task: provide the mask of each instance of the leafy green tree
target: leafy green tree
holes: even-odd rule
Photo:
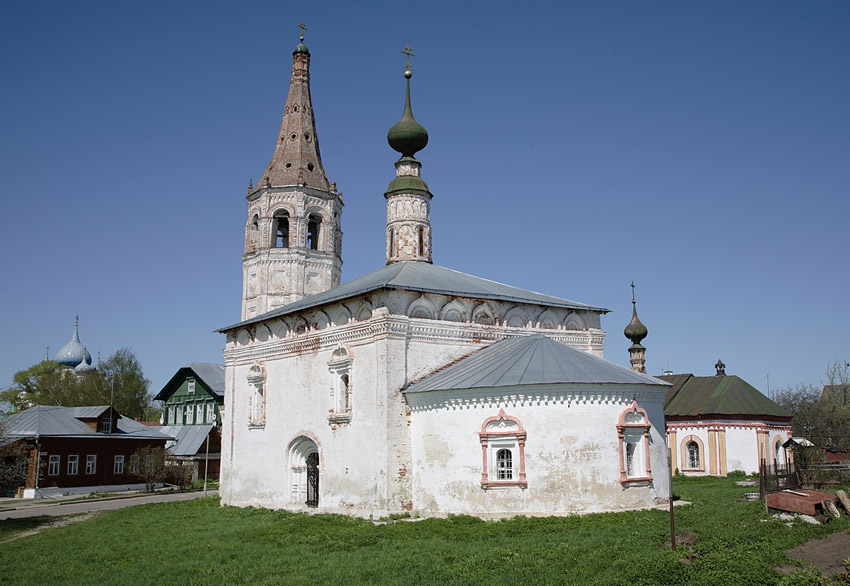
[[[154,492],[157,487],[164,482],[166,475],[166,463],[167,453],[164,447],[158,446],[145,446],[137,449],[130,458],[137,463],[137,468],[133,475],[141,480],[145,483],[147,492]]]
[[[0,496],[14,496],[17,488],[25,484],[27,473],[28,449],[23,443],[14,441],[13,438],[8,437],[5,431],[7,424],[0,418]]]
[[[14,384],[0,395],[0,400],[10,404],[15,411],[26,409],[34,405],[54,405],[69,406],[106,405],[112,403],[121,414],[133,418],[143,418],[151,406],[151,398],[148,392],[150,381],[144,377],[142,366],[129,348],[121,348],[103,362],[97,370],[81,376],[53,361],[43,361],[14,375]]]
[[[850,365],[845,361],[836,361],[827,368],[827,383],[820,387],[813,385],[798,385],[778,391],[774,396],[774,401],[792,413],[792,428],[795,435],[806,437],[820,448],[850,453]]]

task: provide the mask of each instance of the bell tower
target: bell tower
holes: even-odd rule
[[[410,95],[410,81],[411,75],[409,59],[413,54],[408,46],[401,52],[407,55],[407,65],[404,75],[407,81],[405,104],[402,118],[387,132],[388,144],[402,156],[396,163],[396,177],[389,185],[386,193],[387,207],[386,256],[387,264],[403,261],[417,261],[432,262],[430,215],[430,203],[432,196],[427,185],[420,177],[421,163],[413,156],[428,144],[428,132],[413,118]]]
[[[250,182],[247,197],[248,209],[243,260],[243,285],[242,320],[248,319],[339,285],[342,264],[341,251],[342,233],[340,223],[343,205],[342,192],[337,192],[335,183],[329,183],[322,165],[310,92],[309,78],[310,52],[303,42],[305,26],[301,23],[300,43],[294,49],[291,78],[282,120],[271,160],[256,187]]]

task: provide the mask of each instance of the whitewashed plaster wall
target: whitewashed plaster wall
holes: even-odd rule
[[[663,402],[665,391],[639,385],[543,385],[478,391],[437,391],[408,394],[412,412],[411,422],[414,477],[414,511],[425,515],[453,513],[496,517],[515,514],[561,514],[584,511],[608,511],[649,507],[668,497],[670,488],[664,433]],[[527,488],[513,487],[482,488],[482,450],[479,434],[486,419],[498,415],[501,409],[509,416],[516,417],[525,429],[525,465]],[[617,426],[618,417],[634,399],[646,410],[651,424],[649,454],[653,480],[649,483],[621,484]]]
[[[225,350],[226,384],[222,458],[221,494],[223,503],[242,506],[252,505],[293,509],[305,508],[302,502],[292,500],[288,448],[298,437],[306,437],[318,444],[320,475],[320,511],[382,515],[411,510],[414,506],[413,468],[410,415],[401,388],[484,346],[507,336],[543,333],[601,357],[604,332],[598,329],[598,314],[564,309],[501,303],[403,291],[380,291],[370,294],[229,331]],[[350,376],[351,410],[349,423],[329,420],[335,376],[329,367],[334,351],[344,347],[351,359]],[[265,425],[249,426],[249,371],[255,363],[265,371]],[[511,311],[513,316],[528,316],[523,326],[504,326],[486,322],[501,322]]]
[[[790,437],[790,427],[772,424],[761,421],[751,421],[729,422],[705,420],[707,421],[695,421],[689,424],[675,422],[669,426],[676,431],[677,455],[678,470],[685,475],[707,475],[711,473],[710,458],[710,442],[709,429],[724,430],[726,472],[743,471],[748,474],[758,473],[760,468],[759,457],[759,442],[762,436],[756,431],[760,429],[767,430],[768,448],[766,455],[769,465],[773,465],[773,450],[777,439],[782,443]],[[698,438],[701,448],[700,455],[701,461],[699,470],[688,469],[686,445],[693,438]],[[716,473],[720,474],[720,444],[715,442],[718,451]],[[782,457],[784,466],[784,451]]]

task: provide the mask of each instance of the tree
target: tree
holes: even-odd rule
[[[137,468],[133,475],[140,479],[145,483],[147,492],[152,492],[164,481],[166,474],[166,459],[167,453],[164,447],[158,446],[144,446],[136,450],[131,457],[132,461],[137,462]]]
[[[24,485],[26,481],[29,451],[23,443],[16,441],[5,433],[6,423],[0,418],[0,496],[14,496],[17,488]]]
[[[845,361],[837,361],[829,365],[827,372],[827,383],[820,387],[812,385],[798,385],[778,391],[774,396],[774,400],[792,414],[793,434],[805,437],[821,448],[843,452],[850,452],[850,365]]]
[[[0,395],[0,399],[12,405],[13,410],[23,410],[35,405],[85,406],[90,405],[107,405],[112,403],[121,414],[133,418],[143,418],[150,407],[151,398],[148,392],[150,381],[145,378],[141,365],[130,349],[121,348],[99,365],[97,370],[80,376],[56,362],[47,360],[14,374],[14,384]]]

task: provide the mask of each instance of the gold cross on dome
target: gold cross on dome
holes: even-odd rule
[[[406,68],[408,69],[410,68],[410,64],[409,62],[410,56],[415,56],[415,55],[412,51],[409,45],[408,46],[407,44],[401,52],[407,56],[406,61]]]
[[[307,29],[307,28],[303,21],[301,22],[300,22],[298,26],[301,31],[300,34],[300,41],[302,41],[303,43],[304,37],[304,33]]]

